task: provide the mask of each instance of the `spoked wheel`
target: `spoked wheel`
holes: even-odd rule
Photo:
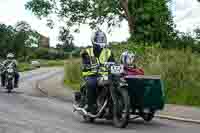
[[[129,107],[130,101],[129,97],[128,92],[127,90],[122,88],[118,94],[116,94],[116,97],[113,106],[113,115],[114,113],[113,120],[114,126],[118,128],[124,128],[128,125],[129,117]]]

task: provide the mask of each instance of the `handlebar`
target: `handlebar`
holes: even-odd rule
[[[110,68],[111,66],[117,64],[114,62],[105,62],[104,64],[96,65],[90,66],[92,65],[85,65],[84,67],[88,69],[100,69],[98,68],[103,67]]]

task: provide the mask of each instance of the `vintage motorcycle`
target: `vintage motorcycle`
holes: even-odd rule
[[[86,94],[87,96],[86,82],[88,82],[84,80],[84,82],[81,87],[80,92],[76,92],[75,95],[75,104],[73,105],[74,109],[74,111],[76,111],[83,116],[84,120],[91,122],[93,122],[96,118],[100,118],[100,119],[104,118],[110,120],[112,119],[115,126],[121,128],[125,127],[128,125],[129,115],[129,97],[128,92],[126,88],[123,88],[123,80],[122,83],[118,82],[120,78],[120,73],[122,73],[123,67],[114,63],[110,62],[111,63],[107,63],[103,64],[105,65],[107,69],[108,75],[102,75],[98,73],[100,73],[97,69],[96,73],[98,76],[98,82],[97,93],[98,95],[96,100],[97,106],[97,113],[94,115],[89,113],[83,108],[79,107],[79,103],[80,105],[83,101],[87,104]]]
[[[9,64],[7,67],[3,67],[2,65],[1,69],[1,73],[5,73],[5,85],[8,92],[9,93],[11,93],[14,87],[14,76],[15,72],[14,68],[12,64]]]
[[[83,108],[79,107],[83,99],[87,103],[86,95],[87,95],[86,83],[82,84],[80,92],[75,92],[75,102],[73,106],[75,111],[79,112],[83,117],[85,121],[93,122],[97,118],[104,118],[109,120],[113,120],[113,125],[119,128],[123,128],[127,126],[130,119],[136,119],[142,117],[146,121],[151,121],[154,117],[156,111],[164,109],[165,102],[164,87],[160,76],[151,76],[137,75],[133,75],[129,73],[124,75],[124,65],[118,65],[114,63],[108,63],[104,65],[106,65],[108,69],[109,74],[108,76],[100,75],[99,78],[97,92],[98,96],[96,101],[98,109],[97,110],[98,113],[95,115],[90,114]]]

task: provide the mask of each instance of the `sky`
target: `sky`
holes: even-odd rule
[[[54,46],[58,43],[58,39],[59,27],[61,25],[59,21],[56,22],[54,27],[53,29],[49,29],[46,25],[46,19],[40,20],[29,11],[27,9],[26,11],[24,6],[28,0],[0,0],[0,23],[4,23],[8,25],[15,25],[17,21],[22,21],[20,20],[26,21],[30,24],[32,28],[36,30],[40,33],[48,37],[50,37],[50,46]],[[200,4],[196,2],[198,1],[196,0],[172,0],[172,2],[170,5],[174,18],[175,24],[177,25],[177,29],[184,32],[190,32],[196,27],[200,27]],[[128,26],[127,22],[123,21],[121,28],[115,28],[112,33],[108,34],[108,41],[125,41],[129,36],[128,30]],[[80,32],[79,34],[75,34],[75,44],[79,46],[83,46],[90,45],[90,37],[92,32],[87,25],[81,25]],[[106,32],[108,31],[104,28],[102,29]]]

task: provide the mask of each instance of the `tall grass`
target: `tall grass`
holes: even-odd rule
[[[66,61],[64,66],[65,70],[64,78],[65,80],[64,79],[65,84],[69,85],[71,88],[75,89],[79,89],[79,85],[81,78],[81,74],[80,63],[80,59],[71,59],[67,61]]]
[[[127,44],[125,45],[119,45],[113,46],[113,51],[116,58],[119,58],[120,54],[125,50],[136,51],[139,56],[137,64],[139,68],[140,67],[144,69],[146,75],[161,75],[164,82],[166,97],[167,95],[167,102],[169,103],[189,105],[195,105],[200,106],[200,81],[199,83],[200,75],[200,54],[195,54],[189,49],[182,50],[174,49],[168,50],[170,49],[164,49],[157,47],[143,47],[131,44]],[[72,61],[69,65],[69,61],[65,66],[65,73],[68,83],[79,84],[80,80],[80,60],[75,60],[77,61]],[[76,85],[77,90],[78,85]]]
[[[130,45],[122,45],[114,46],[114,52],[117,57],[119,57],[119,56],[123,50],[127,49],[131,51],[136,51],[139,55],[140,56],[138,60],[137,65],[145,70],[145,74],[148,75],[161,75],[162,78],[164,82],[165,90],[167,97],[167,101],[170,103],[181,104],[192,105],[196,105],[200,106],[200,85],[199,81],[200,75],[200,56],[199,54],[195,54],[189,49],[180,50],[176,49],[164,49],[157,47],[141,47],[135,46],[134,48],[133,44],[128,44]]]

